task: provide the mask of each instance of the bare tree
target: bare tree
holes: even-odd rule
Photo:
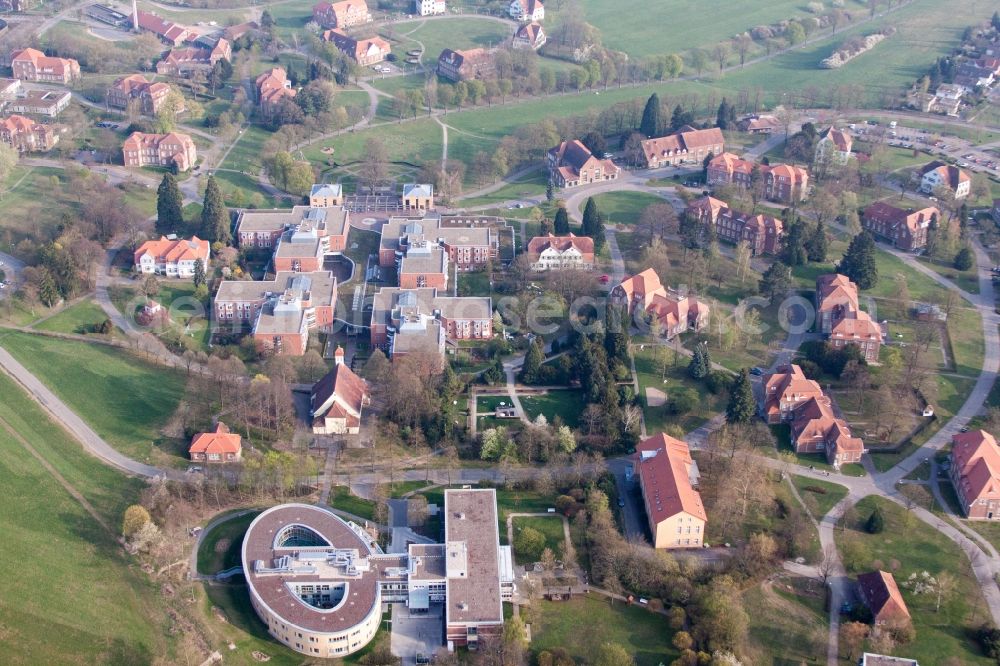
[[[730,54],[730,49],[728,44],[720,42],[721,43],[716,44],[712,51],[712,56],[718,64],[720,74],[723,72],[728,62]]]

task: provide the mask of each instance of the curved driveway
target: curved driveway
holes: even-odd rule
[[[21,364],[6,350],[0,347],[0,368],[19,383],[50,415],[81,443],[86,450],[108,464],[128,474],[152,478],[166,477],[170,478],[183,478],[183,473],[173,470],[165,470],[133,460],[115,450],[88,425],[71,409]]]

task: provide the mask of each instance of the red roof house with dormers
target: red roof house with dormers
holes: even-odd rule
[[[954,435],[952,439],[951,464],[949,473],[963,511],[968,519],[985,520],[1000,520],[1000,449],[994,435],[980,429]]]
[[[196,434],[189,448],[189,456],[192,461],[210,463],[231,463],[240,461],[242,447],[240,434],[231,433],[225,424],[219,422],[213,431]]]

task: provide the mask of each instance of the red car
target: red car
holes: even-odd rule
[[[606,274],[599,276],[599,281],[603,284],[608,284],[610,280],[610,276]]]

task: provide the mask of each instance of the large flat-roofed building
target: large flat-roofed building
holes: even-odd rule
[[[321,240],[323,253],[340,253],[345,249],[349,227],[348,211],[341,206],[316,207],[299,205],[289,209],[243,210],[238,215],[236,225],[236,239],[241,247],[271,248],[276,246],[287,232],[305,225],[311,228]]]
[[[464,489],[445,492],[446,608],[446,639],[452,644],[474,646],[483,636],[499,634],[503,624],[499,541],[496,496],[494,489]]]
[[[432,212],[419,218],[409,217],[393,217],[382,227],[379,251],[379,265],[385,267],[396,265],[416,245],[426,242],[440,246],[447,254],[449,263],[454,264],[460,272],[484,268],[492,259],[498,257],[500,244],[498,225],[506,225],[497,218],[489,216],[442,216]]]
[[[381,620],[383,603],[401,603],[418,612],[443,603],[446,635],[453,646],[475,646],[482,636],[499,634],[503,624],[502,601],[511,599],[514,589],[509,546],[500,546],[495,491],[491,489],[447,489],[444,496],[445,544],[411,544],[405,553],[385,554],[371,535],[356,524],[342,519],[324,507],[302,504],[283,504],[264,511],[252,522],[244,537],[241,556],[252,606],[273,637],[295,651],[317,658],[341,658],[360,650],[374,638]]]
[[[214,324],[217,331],[226,330],[235,334],[250,333],[260,349],[274,353],[301,355],[307,348],[309,331],[315,329],[328,332],[333,325],[338,282],[330,271],[302,273],[283,271],[277,273],[273,280],[259,281],[224,280],[220,284],[213,303]]]
[[[417,351],[435,352],[443,354],[446,341],[467,340],[489,340],[492,336],[492,300],[487,297],[459,297],[439,296],[436,288],[415,289],[383,288],[374,295],[370,333],[372,346],[388,350],[390,357]]]
[[[10,102],[9,110],[15,113],[21,113],[51,117],[55,117],[69,106],[71,99],[71,92],[62,90],[28,90],[18,96]]]

